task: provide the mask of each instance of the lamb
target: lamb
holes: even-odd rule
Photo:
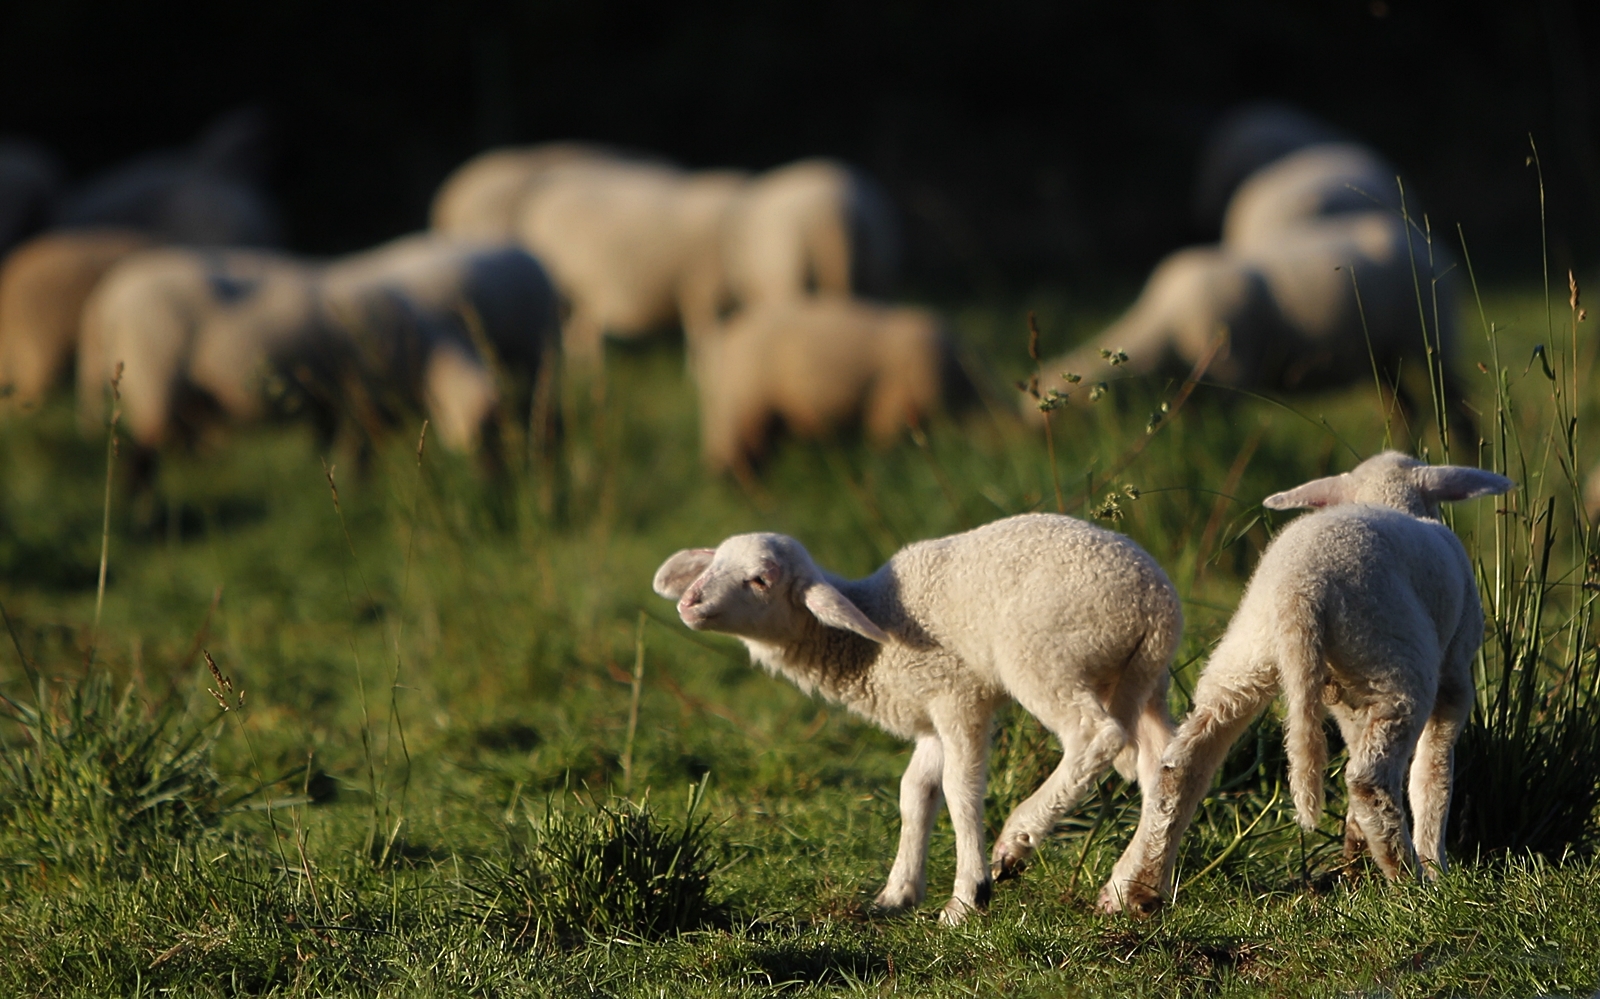
[[[938,319],[922,309],[882,307],[847,298],[811,298],[747,310],[736,315],[722,331],[704,340],[691,352],[690,365],[699,389],[703,459],[713,471],[744,471],[763,452],[773,421],[782,420],[793,433],[820,438],[858,415],[870,439],[886,445],[907,427],[916,425],[938,408],[948,388],[956,388],[958,374]]]
[[[37,406],[69,370],[77,349],[83,305],[99,280],[117,261],[150,243],[148,238],[132,229],[57,231],[38,236],[15,249],[0,266],[0,392],[9,387],[11,402],[25,409]]]
[[[1180,638],[1182,622],[1177,594],[1158,564],[1130,539],[1064,515],[1034,514],[1012,517],[954,536],[911,544],[867,578],[851,582],[819,569],[799,542],[782,534],[744,534],[726,539],[717,549],[686,549],[666,559],[653,580],[657,594],[677,601],[680,618],[691,628],[741,637],[755,662],[915,743],[900,789],[902,827],[897,855],[876,905],[890,911],[916,906],[924,899],[927,843],[942,793],[948,802],[956,838],[957,866],[953,895],[941,912],[943,922],[954,924],[987,905],[994,877],[1018,874],[1056,822],[1113,762],[1123,774],[1149,787],[1172,729],[1166,703],[1168,665]],[[1061,740],[1064,758],[1039,789],[1008,817],[989,864],[984,861],[983,803],[992,715],[1008,698],[1018,701]]]
[[[1280,688],[1284,692],[1289,781],[1299,824],[1313,829],[1321,813],[1327,750],[1323,729],[1324,704],[1333,714],[1348,747],[1346,851],[1352,857],[1366,846],[1385,877],[1436,876],[1445,869],[1445,828],[1452,782],[1453,748],[1472,705],[1472,662],[1483,638],[1483,616],[1471,564],[1459,539],[1439,519],[1439,503],[1503,493],[1514,485],[1501,475],[1464,466],[1431,466],[1391,450],[1370,458],[1346,474],[1316,480],[1264,500],[1268,509],[1310,508],[1317,511],[1287,525],[1265,552],[1231,623],[1196,686],[1193,709],[1166,750],[1153,781],[1145,784],[1140,825],[1100,895],[1101,909],[1150,915],[1170,891],[1181,836],[1229,748]],[[1416,845],[1401,808],[1407,763]]]

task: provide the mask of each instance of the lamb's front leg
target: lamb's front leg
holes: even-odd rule
[[[875,905],[880,909],[894,911],[912,907],[922,902],[925,895],[927,846],[942,797],[940,786],[943,766],[943,749],[939,736],[930,734],[918,738],[911,760],[901,779],[900,798],[901,831],[898,851],[885,887],[876,898]]]
[[[986,909],[992,889],[992,881],[984,847],[983,807],[987,773],[987,759],[992,709],[986,706],[979,712],[971,703],[961,705],[970,715],[953,712],[949,718],[935,719],[944,753],[943,786],[955,837],[956,855],[956,873],[953,894],[941,914],[941,921],[947,925],[960,924],[971,912]]]

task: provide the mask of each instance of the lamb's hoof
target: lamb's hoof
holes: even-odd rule
[[[997,843],[992,856],[991,873],[995,882],[1008,880],[1018,877],[1025,871],[1034,852],[1032,837],[1026,832],[1010,840],[1004,839]]]
[[[953,897],[946,904],[940,913],[939,920],[940,924],[946,926],[958,926],[962,924],[971,916],[980,912],[976,907]]]
[[[1108,884],[1101,890],[1096,907],[1103,913],[1108,914],[1125,913],[1137,919],[1147,919],[1157,913],[1165,902],[1160,894],[1147,886],[1135,883],[1122,885],[1120,889],[1114,890],[1113,884]]]
[[[922,900],[919,894],[909,888],[893,889],[886,887],[874,900],[872,908],[875,913],[883,915],[893,915],[905,912],[916,907]]]

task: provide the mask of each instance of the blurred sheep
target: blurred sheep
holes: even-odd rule
[[[774,423],[780,421],[796,435],[817,438],[858,419],[871,441],[887,445],[909,426],[915,426],[940,407],[946,389],[960,383],[940,321],[925,309],[881,307],[846,298],[813,298],[740,312],[721,333],[702,342],[690,361],[700,396],[703,459],[710,469],[743,471],[763,453]]]
[[[489,364],[492,358],[530,383],[554,346],[557,323],[555,293],[539,262],[519,247],[421,234],[405,237],[332,263],[323,271],[321,295],[330,320],[346,333],[364,360],[362,370],[378,373],[373,391],[397,388],[402,399],[424,403],[441,440],[454,450],[471,451],[483,443],[498,412],[499,392]]]
[[[0,257],[13,246],[46,224],[52,213],[61,183],[61,170],[54,157],[40,145],[23,139],[0,139]]]
[[[1218,335],[1227,334],[1203,375],[1209,381],[1244,389],[1311,390],[1372,381],[1375,370],[1395,385],[1410,413],[1426,412],[1426,400],[1397,379],[1403,369],[1433,370],[1453,408],[1452,423],[1470,435],[1474,421],[1463,405],[1453,366],[1457,320],[1457,283],[1452,256],[1401,215],[1391,167],[1365,147],[1339,144],[1312,146],[1263,168],[1241,185],[1228,212],[1223,244],[1179,250],[1158,264],[1135,303],[1116,322],[1075,351],[1043,365],[1045,389],[1066,371],[1094,381],[1169,370],[1188,370],[1209,354]],[[1107,352],[1126,354],[1126,361],[1109,368],[1103,359]],[[1089,391],[1068,392],[1074,402],[1093,398]],[[1025,402],[1024,409],[1037,419],[1037,410]]]
[[[520,242],[545,263],[570,309],[563,328],[563,347],[569,359],[587,367],[599,366],[605,336],[635,338],[678,322],[680,293],[689,264],[715,236],[725,213],[745,183],[744,175],[734,172],[687,173],[661,164],[617,160],[576,162],[551,167],[522,202],[516,226]]]
[[[1220,232],[1224,214],[1240,184],[1259,169],[1307,146],[1344,141],[1347,137],[1341,130],[1289,103],[1278,101],[1259,101],[1240,105],[1227,112],[1212,128],[1201,153],[1196,173],[1193,211],[1196,222],[1207,234]]]
[[[478,155],[452,172],[437,190],[430,209],[430,230],[448,236],[496,242],[510,242],[516,239],[518,210],[522,201],[550,167],[577,163],[613,161],[626,158],[604,146],[575,142],[553,142],[534,146],[493,149]]]
[[[9,390],[12,403],[28,408],[38,405],[53,387],[66,376],[76,353],[84,303],[102,276],[120,259],[150,244],[148,238],[134,230],[106,229],[52,232],[36,237],[15,249],[0,265],[0,393]]]
[[[137,252],[112,267],[85,303],[78,361],[78,407],[83,430],[94,433],[104,424],[108,382],[122,365],[120,388],[123,423],[136,445],[156,449],[179,431],[193,432],[203,425],[207,411],[216,410],[235,420],[259,420],[282,393],[281,382],[323,346],[313,270],[299,261],[268,251],[161,248]]]
[[[261,188],[268,168],[268,125],[264,112],[244,108],[218,118],[192,147],[146,153],[101,174],[62,199],[53,221],[55,226],[72,228],[114,226],[138,229],[161,241],[193,245],[238,246],[273,246],[281,241],[281,226],[275,207]]]
[[[897,271],[899,252],[898,235],[889,203],[882,191],[861,173],[830,159],[807,159],[771,170],[751,180],[731,206],[716,237],[696,260],[685,287],[683,312],[686,331],[693,341],[717,325],[725,314],[745,308],[757,309],[814,295],[887,294]]]

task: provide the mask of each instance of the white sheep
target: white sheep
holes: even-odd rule
[[[9,387],[11,402],[26,409],[37,405],[68,372],[77,349],[84,303],[104,273],[120,259],[149,244],[149,238],[132,229],[57,231],[38,236],[15,248],[0,265],[0,392]]]
[[[891,911],[913,906],[924,899],[927,844],[942,792],[950,807],[958,857],[954,891],[940,918],[954,924],[987,904],[993,879],[984,857],[983,803],[992,715],[1013,698],[1058,736],[1065,754],[1056,770],[1007,820],[993,852],[993,874],[1017,873],[1057,821],[1113,762],[1128,777],[1151,782],[1172,728],[1166,705],[1167,669],[1183,627],[1177,594],[1158,564],[1129,538],[1062,515],[1034,514],[1008,518],[965,533],[909,545],[865,580],[848,581],[819,569],[797,540],[777,533],[731,536],[716,549],[685,549],[668,558],[655,575],[654,591],[678,602],[679,615],[690,628],[727,633],[743,639],[754,661],[916,743],[899,792],[902,823],[897,857],[876,905]]]
[[[845,297],[798,299],[742,311],[718,332],[699,341],[689,360],[699,393],[703,459],[713,471],[744,470],[763,453],[774,422],[780,421],[796,435],[819,438],[858,418],[870,439],[883,446],[936,411],[957,374],[940,321],[928,310],[878,306]]]
[[[533,146],[498,148],[481,153],[453,171],[440,186],[430,207],[430,229],[451,237],[503,242],[515,240],[518,212],[521,202],[550,167],[572,163],[621,159],[621,155],[605,147],[579,142],[553,142]]]
[[[899,257],[898,235],[888,200],[874,183],[858,171],[830,159],[807,159],[766,171],[747,183],[728,209],[716,239],[697,257],[685,284],[683,314],[686,333],[693,341],[717,325],[724,314],[747,308],[761,308],[813,296],[840,296],[886,293],[893,280]]]
[[[1348,748],[1346,846],[1350,856],[1367,846],[1384,875],[1392,879],[1419,872],[1433,878],[1445,867],[1445,828],[1452,780],[1453,748],[1473,702],[1471,663],[1483,639],[1483,616],[1471,563],[1458,537],[1439,520],[1439,504],[1506,492],[1514,483],[1498,474],[1468,467],[1432,466],[1395,452],[1384,452],[1337,476],[1320,479],[1265,499],[1267,509],[1317,509],[1283,528],[1263,555],[1237,611],[1195,688],[1193,709],[1165,751],[1155,782],[1146,783],[1139,827],[1099,897],[1102,909],[1149,915],[1170,892],[1180,839],[1230,746],[1281,688],[1285,698],[1285,731],[1290,786],[1299,824],[1314,829],[1322,811],[1327,749],[1323,728],[1324,707],[1334,715]],[[1415,843],[1403,811],[1407,765]]]
[[[1413,367],[1427,371],[1429,346],[1448,398],[1461,397],[1452,366],[1456,333],[1456,284],[1448,256],[1436,248],[1433,253],[1397,214],[1374,210],[1340,214],[1257,238],[1243,247],[1191,247],[1168,256],[1152,273],[1136,302],[1114,323],[1077,350],[1043,364],[1044,387],[1068,388],[1055,379],[1063,372],[1078,374],[1090,383],[1164,370],[1186,372],[1210,352],[1218,335],[1227,334],[1203,375],[1207,381],[1247,389],[1312,390],[1373,381],[1374,365],[1387,378]],[[1122,351],[1127,363],[1108,368],[1101,352]],[[1423,411],[1403,381],[1399,393],[1412,412]],[[1074,403],[1087,401],[1091,394],[1081,390],[1068,393]],[[1037,417],[1027,400],[1023,411]]]
[[[129,434],[139,446],[159,447],[179,425],[192,430],[186,402],[203,400],[235,419],[258,419],[267,409],[275,375],[294,361],[307,359],[321,338],[314,278],[309,266],[269,251],[162,248],[135,252],[112,267],[85,302],[77,365],[79,422],[87,434],[102,431],[106,401],[106,385],[121,363],[121,407]]]
[[[1344,214],[1383,210],[1398,216],[1403,207],[1418,214],[1413,197],[1409,206],[1402,205],[1396,168],[1370,147],[1354,142],[1328,142],[1302,148],[1260,168],[1246,178],[1228,204],[1222,227],[1222,244],[1240,253],[1270,244],[1281,232]]]
[[[746,181],[744,175],[733,171],[689,173],[658,163],[618,160],[587,160],[551,166],[519,203],[516,230],[519,241],[544,263],[571,309],[563,328],[563,347],[569,360],[591,368],[601,363],[604,336],[638,337],[679,322],[683,284],[690,264],[716,236],[724,215]]]

